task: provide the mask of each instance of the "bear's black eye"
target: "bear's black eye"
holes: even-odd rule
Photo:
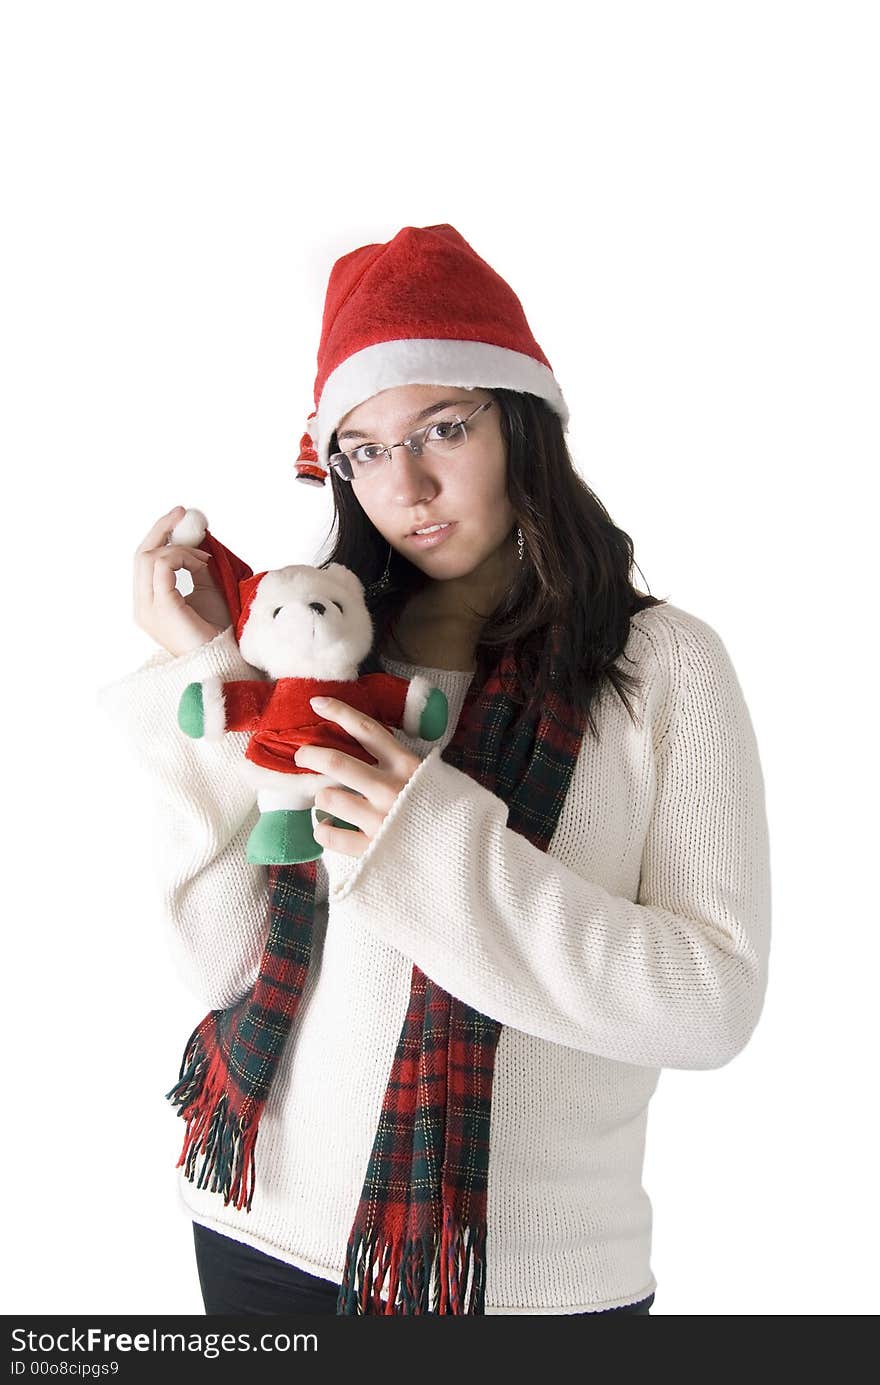
[[[341,613],[344,613],[342,605],[337,601],[336,602],[335,599],[333,604],[337,605],[337,606]]]
[[[276,617],[282,608],[280,605],[273,613],[273,619]]]

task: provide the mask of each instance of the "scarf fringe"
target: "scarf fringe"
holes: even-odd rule
[[[177,1167],[185,1166],[185,1176],[190,1182],[195,1182],[195,1166],[199,1154],[205,1155],[197,1184],[200,1189],[206,1187],[210,1178],[210,1191],[223,1193],[225,1206],[232,1201],[235,1208],[250,1211],[255,1183],[255,1143],[258,1126],[237,1115],[231,1108],[227,1088],[227,1068],[220,1045],[214,1039],[213,1052],[210,1056],[205,1033],[209,1027],[204,1020],[192,1034],[184,1053],[178,1081],[165,1097],[180,1108],[178,1115],[186,1120],[187,1129]]]
[[[362,1315],[372,1313],[413,1315],[425,1313],[475,1315],[485,1313],[486,1225],[459,1224],[453,1208],[447,1205],[444,1209],[443,1228],[438,1244],[436,1235],[420,1239],[398,1237],[393,1241],[379,1239],[380,1234],[374,1227],[371,1231],[357,1230],[349,1240],[345,1270],[337,1304],[337,1313]],[[388,1279],[390,1296],[384,1301],[380,1295]]]

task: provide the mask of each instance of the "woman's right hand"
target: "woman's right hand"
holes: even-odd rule
[[[178,506],[157,520],[135,552],[134,571],[134,618],[137,625],[174,656],[187,653],[210,641],[233,622],[225,598],[208,572],[207,563],[210,555],[206,550],[167,542],[174,527],[185,513],[185,506]],[[193,579],[193,590],[186,598],[177,590],[175,572],[185,567]]]

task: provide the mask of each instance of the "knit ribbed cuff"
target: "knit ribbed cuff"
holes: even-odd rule
[[[439,792],[446,809],[461,794],[472,800],[474,796],[486,796],[506,821],[509,809],[505,801],[442,758],[441,747],[435,746],[422,760],[398,794],[377,833],[361,856],[352,856],[325,846],[322,859],[328,876],[328,899],[336,903],[347,898],[367,874],[367,880],[375,870],[391,869],[397,877],[404,854],[410,859],[404,873],[412,888],[419,888],[419,879],[429,878],[435,842],[434,833],[438,820],[436,799]]]

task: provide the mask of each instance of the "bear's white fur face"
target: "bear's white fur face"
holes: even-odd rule
[[[274,680],[285,677],[303,677],[336,680],[357,679],[359,665],[369,652],[373,641],[372,621],[365,603],[363,586],[355,574],[343,565],[332,563],[325,568],[295,564],[267,572],[259,585],[238,645],[244,658],[254,667],[263,670]]]

